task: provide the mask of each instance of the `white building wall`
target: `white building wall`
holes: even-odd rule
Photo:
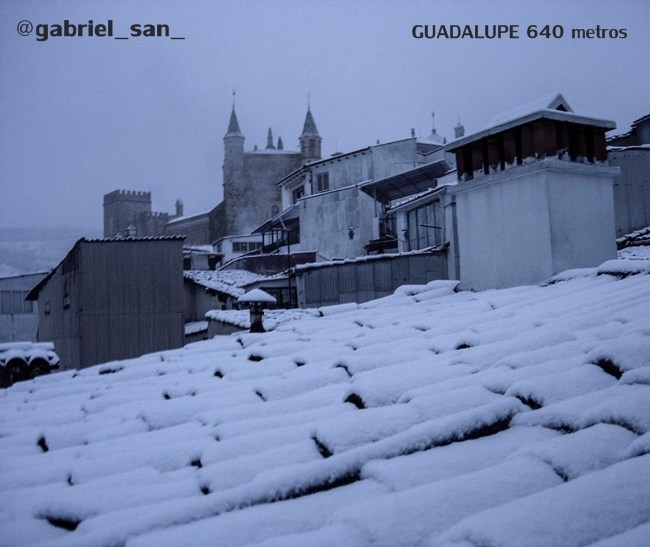
[[[300,200],[300,231],[301,235],[300,246],[302,251],[317,250],[320,255],[329,259],[340,258],[350,258],[366,254],[364,247],[372,239],[377,238],[378,230],[376,204],[374,200],[354,186],[349,188],[314,195]],[[351,227],[354,231],[354,237],[350,240],[349,233]]]
[[[550,207],[551,243],[553,254],[553,273],[573,268],[599,266],[603,261],[617,258],[615,211],[613,193],[613,181],[618,172],[618,168],[603,168],[607,171],[595,176],[590,171],[599,167],[576,164],[575,172],[547,171],[547,184]],[[578,176],[578,171],[585,171],[583,176]]]
[[[463,287],[479,290],[538,283],[559,272],[571,268],[592,267],[616,256],[612,183],[617,170],[608,167],[549,160],[544,160],[461,183],[454,191],[456,195],[460,273]]]
[[[365,255],[365,247],[371,240],[379,237],[379,226],[380,204],[358,189],[357,184],[380,179],[414,168],[418,165],[417,143],[415,137],[383,144],[379,144],[354,152],[328,158],[310,166],[303,179],[287,183],[283,188],[283,207],[292,203],[293,190],[304,185],[305,197],[300,199],[300,250],[305,251],[315,251],[327,258],[348,258]],[[319,194],[317,184],[318,176],[328,173],[329,189]],[[349,238],[350,227],[355,231],[353,239]]]
[[[376,145],[371,148],[373,158],[371,180],[379,180],[414,168],[418,166],[418,159],[416,138],[392,142],[381,145]]]
[[[372,157],[374,152],[371,148],[370,150],[363,150],[356,153],[339,157],[333,157],[324,162],[314,166],[307,178],[307,182],[306,195],[312,195],[317,193],[317,178],[319,174],[329,173],[329,190],[345,188],[357,183],[367,181],[372,179]]]

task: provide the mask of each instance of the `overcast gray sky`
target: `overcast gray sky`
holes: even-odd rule
[[[207,210],[221,201],[223,143],[232,104],[232,90],[236,88],[236,108],[247,149],[265,145],[268,128],[284,140],[285,149],[296,149],[310,94],[311,108],[323,141],[324,156],[408,136],[412,127],[423,137],[430,132],[432,110],[438,132],[450,138],[459,119],[470,133],[483,127],[493,115],[556,91],[562,92],[575,111],[614,120],[619,127],[612,134],[627,131],[632,120],[650,113],[650,3],[645,0],[556,0],[299,1],[295,0],[219,2],[197,1],[48,1],[3,0],[0,4],[0,227],[65,226],[102,229],[102,195],[115,189],[151,190],[154,210],[172,212],[175,199],[183,199],[186,215]],[[63,24],[65,19],[77,23],[113,21],[114,36],[129,36],[131,24],[168,24],[172,35],[186,40],[162,38],[52,37],[45,41],[18,34],[18,23],[24,19],[34,24]],[[519,25],[519,39],[413,39],[411,31],[414,24],[477,25],[494,24]],[[571,39],[571,29],[596,27],[627,30],[627,39]],[[527,38],[527,26],[562,25],[563,38]]]

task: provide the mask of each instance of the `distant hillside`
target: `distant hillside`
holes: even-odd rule
[[[57,265],[80,237],[99,237],[103,235],[98,231],[80,228],[0,228],[0,277],[5,277],[48,270]]]

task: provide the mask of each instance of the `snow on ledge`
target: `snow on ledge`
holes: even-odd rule
[[[597,271],[599,276],[605,274],[619,276],[625,276],[639,274],[646,274],[650,273],[650,260],[638,260],[616,259],[614,260],[606,261],[598,267]]]

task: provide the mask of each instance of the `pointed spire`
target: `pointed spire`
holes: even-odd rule
[[[308,108],[301,137],[320,137],[312,114],[310,108]]]
[[[275,147],[273,143],[273,137],[272,130],[270,127],[268,130],[267,140],[267,144],[266,149],[275,149]]]
[[[283,150],[283,142],[281,137],[278,137],[277,148],[279,150]]]
[[[300,148],[302,156],[304,162],[307,162],[321,159],[321,145],[322,139],[319,134],[308,101],[308,109],[305,120],[302,133],[299,138]]]
[[[240,129],[237,117],[235,112],[234,103],[231,114],[227,132],[226,137],[231,136],[243,136]]]
[[[430,143],[434,143],[440,145],[445,144],[446,140],[442,136],[437,133],[435,126],[435,112],[432,111],[431,115],[432,119],[432,127],[431,132],[426,139],[422,140]]]

